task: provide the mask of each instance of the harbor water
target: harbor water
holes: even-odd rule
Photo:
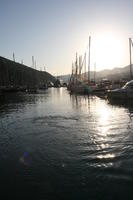
[[[78,199],[89,200],[118,200],[133,199],[133,193],[132,191],[133,185],[133,106],[113,105],[106,100],[93,96],[80,96],[70,95],[68,91],[64,88],[51,88],[43,92],[34,94],[17,93],[5,95],[1,97],[0,108],[0,177],[1,191],[5,198],[23,199],[52,200],[74,200]]]

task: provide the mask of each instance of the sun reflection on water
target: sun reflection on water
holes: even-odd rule
[[[109,146],[109,144],[105,144],[103,143],[99,146],[103,149],[110,147]]]
[[[103,162],[105,161],[103,160],[107,160],[110,162],[106,163],[106,168],[108,164],[112,163],[112,158],[113,160],[116,156],[114,152],[112,154],[112,148],[110,144],[111,139],[110,135],[112,126],[110,123],[110,119],[111,119],[113,115],[112,110],[107,104],[101,101],[95,106],[97,106],[96,113],[98,118],[97,119],[96,129],[97,129],[96,135],[97,145],[99,147],[100,151],[97,156],[95,157]]]
[[[75,111],[75,106],[78,111],[79,119],[78,123],[82,122],[83,127],[84,128],[80,130],[85,130],[85,140],[83,136],[83,131],[81,131],[82,134],[80,140],[84,140],[82,144],[90,144],[89,146],[87,145],[83,145],[83,150],[86,151],[91,150],[92,154],[87,156],[90,160],[90,157],[95,160],[94,166],[95,165],[96,166],[100,165],[101,166],[105,165],[105,167],[108,167],[115,164],[116,159],[119,155],[117,150],[120,146],[116,145],[116,144],[120,144],[120,140],[122,137],[121,131],[123,131],[125,127],[123,129],[123,122],[122,124],[120,118],[121,116],[125,123],[125,119],[126,120],[124,111],[125,112],[124,108],[118,108],[111,105],[106,101],[97,97],[89,97],[89,98],[78,96],[71,96],[71,99],[73,104],[73,108]]]
[[[98,110],[99,120],[99,124],[100,122],[103,126],[108,124],[109,119],[110,115],[110,112],[108,108],[107,110],[107,108],[103,103],[103,106],[102,104]]]
[[[112,125],[110,123],[110,119],[111,119],[113,114],[111,109],[105,104],[104,103],[102,104],[100,103],[97,108],[97,114],[98,118],[97,123],[97,127],[98,133],[96,133],[102,137],[102,140],[106,140],[106,138],[110,133],[110,129],[111,131]]]
[[[110,153],[103,155],[98,155],[97,158],[100,159],[111,159],[115,157],[115,155],[113,154],[108,154]]]

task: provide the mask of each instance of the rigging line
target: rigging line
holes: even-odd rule
[[[82,68],[83,68],[86,57],[86,52],[84,55],[84,58],[81,65],[81,70],[82,72]]]

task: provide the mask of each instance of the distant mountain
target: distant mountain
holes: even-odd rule
[[[126,79],[126,80],[130,79],[130,66],[129,65],[122,68],[115,68],[111,70],[107,70],[107,69],[97,72],[96,73],[96,77],[97,81],[98,81],[103,78],[106,78],[110,80],[115,80]],[[95,77],[94,76],[93,77],[91,72],[91,78]],[[133,64],[132,66],[132,72],[133,70]],[[94,72],[93,73],[94,75]]]
[[[110,80],[115,80],[113,81],[123,79],[129,80],[130,78],[130,66],[128,66],[130,65],[126,66],[122,68],[116,68],[109,70],[111,69],[107,69],[96,72],[95,77],[96,77],[96,81],[100,81],[101,79],[106,78]],[[60,77],[60,80],[61,78],[64,82],[68,82],[70,78],[71,75],[69,74],[65,75],[58,76]],[[90,74],[91,79],[94,79],[94,71],[91,71]],[[133,64],[132,66],[132,73],[133,71]]]

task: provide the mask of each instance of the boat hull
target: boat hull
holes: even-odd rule
[[[91,93],[91,90],[89,86],[85,85],[71,85],[71,87],[69,87],[69,89],[71,93],[82,94],[87,94],[87,95]]]

